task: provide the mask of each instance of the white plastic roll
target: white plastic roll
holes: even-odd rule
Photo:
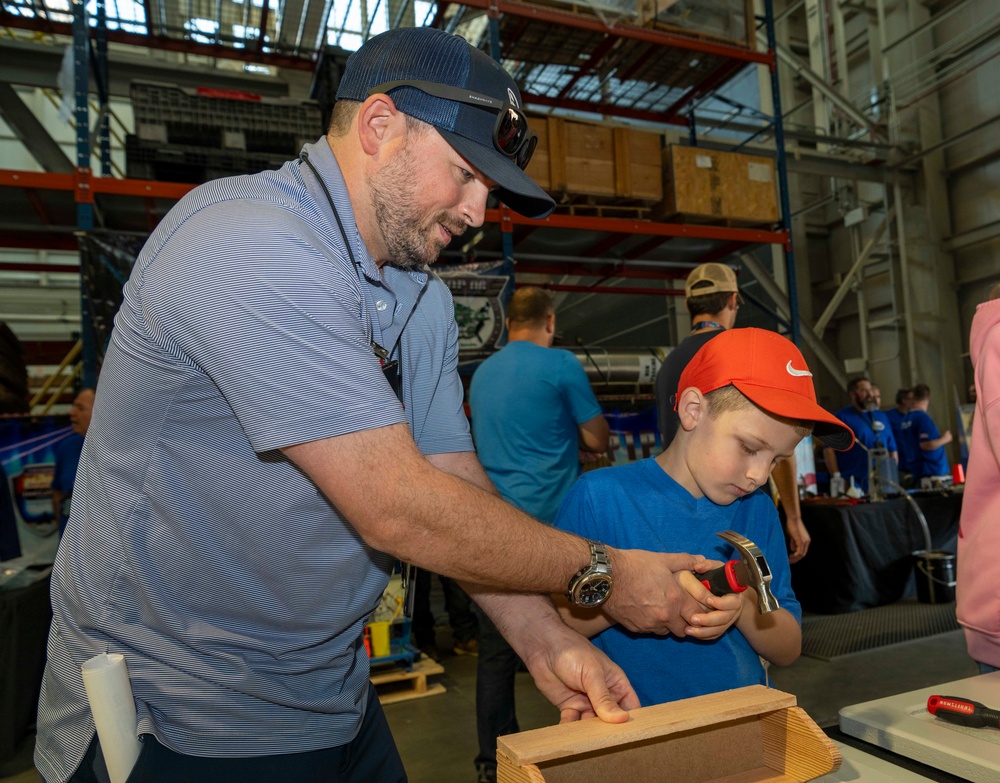
[[[125,783],[138,757],[141,747],[137,734],[137,716],[124,655],[118,654],[100,654],[85,662],[82,667],[82,677],[99,739],[110,777],[111,783]]]

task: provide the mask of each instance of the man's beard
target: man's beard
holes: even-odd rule
[[[418,164],[408,144],[404,144],[398,155],[376,174],[367,176],[367,181],[377,226],[387,253],[387,262],[399,268],[410,269],[434,263],[445,246],[430,238],[437,233],[437,223],[444,224],[455,236],[464,232],[464,225],[458,224],[444,212],[439,213],[426,223],[417,204],[415,180]]]

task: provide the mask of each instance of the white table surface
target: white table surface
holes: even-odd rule
[[[934,783],[930,779],[895,765],[890,762],[869,754],[855,747],[834,740],[842,756],[842,765],[837,771],[814,779],[814,783]]]
[[[976,701],[995,709],[1000,708],[1000,671],[942,684],[843,708],[840,712],[840,730],[846,734],[916,761],[977,783],[998,783],[1000,779],[1000,729],[972,729],[952,724],[929,714],[926,709],[927,698],[933,694],[962,697]],[[841,780],[833,776],[830,780]]]

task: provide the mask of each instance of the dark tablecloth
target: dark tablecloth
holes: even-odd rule
[[[24,588],[0,591],[0,761],[8,759],[36,722],[37,701],[46,659],[46,645],[51,616],[49,589],[50,579],[46,577]]]
[[[887,604],[916,595],[913,552],[926,549],[924,534],[916,513],[905,498],[895,498],[881,502],[843,506],[802,503],[802,517],[812,540],[807,556],[792,566],[792,586],[805,611],[828,614],[845,613]],[[923,495],[915,498],[928,522],[933,549],[955,553],[961,502],[961,493]]]

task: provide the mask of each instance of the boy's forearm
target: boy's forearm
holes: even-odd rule
[[[758,613],[756,595],[752,589],[748,589],[742,596],[745,604],[737,625],[738,630],[742,633],[756,653],[777,666],[787,666],[796,660],[801,652],[801,628],[792,614],[783,608],[762,615]]]

